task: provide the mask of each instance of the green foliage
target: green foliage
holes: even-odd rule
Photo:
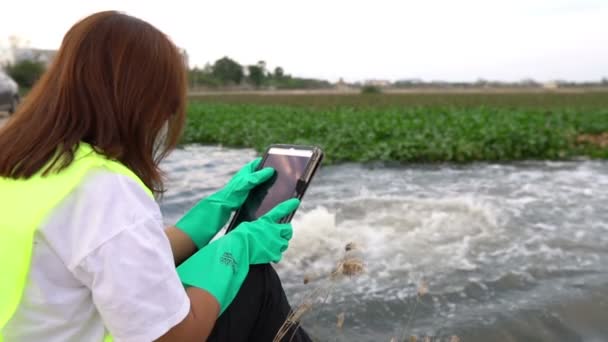
[[[195,68],[188,71],[189,85],[191,89],[196,89],[201,87],[208,88],[220,88],[224,86],[242,85],[244,81],[258,88],[265,86],[277,89],[321,89],[330,88],[333,86],[328,81],[315,79],[300,78],[285,74],[283,68],[279,67],[275,68],[273,73],[267,71],[265,61],[260,61],[255,65],[251,65],[247,66],[247,78],[245,79],[243,66],[228,57],[223,57],[215,62],[212,66],[208,64],[202,69]]]
[[[30,92],[31,88],[25,87],[20,86],[19,89],[19,94],[20,98],[25,98],[26,95]]]
[[[203,86],[205,87],[216,88],[222,85],[222,81],[214,77],[212,70],[208,69],[202,69],[194,68],[188,71],[188,81],[191,88],[195,88]]]
[[[23,60],[12,65],[8,65],[5,69],[8,74],[18,83],[20,87],[27,88],[31,88],[44,72],[45,70],[45,64],[40,62],[27,60]]]
[[[366,85],[361,88],[361,94],[379,94],[381,93],[381,89],[379,87],[371,85]]]
[[[265,79],[265,70],[259,65],[249,65],[248,68],[248,78],[251,84],[258,88],[262,85]]]
[[[273,77],[274,79],[279,80],[280,80],[285,76],[284,71],[282,67],[276,67],[274,70]]]
[[[581,155],[600,158],[608,157],[606,149],[590,146],[578,146],[576,142],[577,135],[608,129],[608,109],[598,108],[591,110],[566,109],[550,111],[536,108],[514,108],[479,106],[470,108],[438,105],[409,107],[399,106],[372,107],[362,106],[305,107],[301,106],[204,103],[197,102],[190,104],[188,122],[183,139],[183,143],[221,144],[234,147],[251,147],[261,151],[271,143],[318,144],[326,151],[328,162],[367,162],[374,161],[431,162],[507,161],[529,159],[565,159]]]
[[[242,80],[244,75],[243,68],[240,64],[233,60],[227,57],[223,57],[214,63],[212,69],[212,74],[214,78],[220,81],[223,85],[232,84],[240,84]]]

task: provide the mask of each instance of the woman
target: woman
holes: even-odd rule
[[[240,207],[251,189],[271,177],[273,169],[255,171],[258,161],[246,165],[223,189],[198,203],[173,227],[163,229],[160,210],[153,197],[164,191],[159,162],[177,145],[185,119],[186,75],[181,56],[175,46],[158,30],[144,21],[116,12],[101,12],[85,18],[69,30],[53,63],[31,92],[16,115],[0,131],[0,268],[3,274],[0,283],[0,341],[101,341],[108,337],[118,341],[218,341],[271,340],[290,310],[278,277],[268,263],[279,261],[292,235],[291,225],[277,223],[279,219],[294,211],[299,203],[295,200],[285,202],[255,222],[243,223],[232,232],[209,244],[211,239],[227,221],[232,211]],[[294,330],[295,340],[309,340],[304,331]]]

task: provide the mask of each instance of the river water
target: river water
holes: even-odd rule
[[[525,162],[513,164],[477,164],[465,166],[404,166],[347,164],[321,168],[294,219],[294,237],[283,260],[276,266],[293,306],[316,296],[315,288],[324,290],[304,320],[304,327],[319,341],[390,341],[392,337],[427,336],[447,341],[454,334],[464,341],[608,341],[608,163],[597,161]],[[224,185],[235,171],[256,156],[253,151],[201,146],[189,146],[174,153],[162,164],[170,179],[161,207],[168,223],[175,222],[180,215],[202,197]],[[354,242],[358,247],[357,255],[364,259],[366,272],[358,277],[336,280],[325,278],[341,257],[347,242]],[[345,318],[342,328],[336,328],[336,316],[342,312]],[[429,293],[417,296],[422,283]]]

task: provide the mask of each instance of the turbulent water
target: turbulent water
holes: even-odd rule
[[[350,164],[323,168],[317,176],[293,222],[295,234],[283,261],[276,266],[292,303],[296,305],[313,296],[318,300],[303,322],[312,336],[321,341],[390,341],[392,337],[427,336],[447,340],[455,334],[463,341],[608,341],[608,162],[578,161],[573,162],[529,162],[503,165],[481,164],[466,166],[399,166]],[[173,222],[200,198],[222,186],[234,172],[255,156],[254,151],[192,146],[175,152],[163,165],[170,177],[169,190],[161,204],[167,222]],[[330,281],[327,277],[343,254],[347,242],[355,242],[367,272],[356,278]],[[344,312],[345,320],[341,329],[336,327],[336,316]],[[429,292],[418,297],[421,283]]]

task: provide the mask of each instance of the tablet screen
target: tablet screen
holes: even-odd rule
[[[237,220],[237,224],[244,221],[252,221],[265,214],[277,205],[297,195],[297,188],[298,182],[305,173],[313,153],[311,150],[300,150],[284,148],[271,148],[262,166],[274,168],[276,172],[270,180],[254,189],[250,194],[240,211]]]

